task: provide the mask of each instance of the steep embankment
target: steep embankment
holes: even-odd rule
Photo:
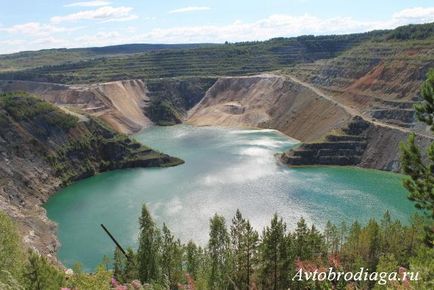
[[[208,125],[219,125],[235,127],[273,128],[302,141],[312,141],[322,136],[331,130],[344,126],[351,117],[348,113],[331,101],[319,96],[307,88],[287,78],[273,75],[261,75],[249,77],[230,77],[220,78],[207,92],[204,98],[189,112],[188,123],[201,126]]]
[[[15,219],[20,225],[26,244],[37,249],[44,254],[51,255],[55,253],[58,245],[55,233],[55,225],[47,219],[45,212],[40,205],[60,187],[72,181],[90,176],[103,171],[129,167],[172,166],[182,163],[182,160],[154,151],[122,135],[118,135],[92,118],[79,117],[67,114],[48,103],[21,93],[19,94],[0,94],[0,210],[4,211]]]
[[[127,134],[136,132],[153,123],[142,113],[149,101],[143,81],[137,80],[131,80],[129,81],[122,81],[99,84],[87,85],[77,85],[71,86],[56,84],[21,81],[4,81],[0,82],[0,91],[7,92],[12,92],[21,91],[30,93],[44,100],[62,107],[73,109],[78,109],[93,116],[97,117],[106,123],[118,132]]]
[[[380,125],[366,120],[359,116],[355,116],[347,126],[330,132],[320,139],[312,142],[305,143],[296,149],[281,154],[280,158],[285,164],[298,166],[313,165],[341,165],[356,166],[398,172],[400,168],[400,157],[399,144],[408,138],[409,132],[391,127]],[[416,143],[420,146],[425,148],[434,140],[422,135],[416,135]]]
[[[130,134],[135,133],[155,123],[162,124],[171,124],[180,123],[186,115],[186,111],[198,102],[215,80],[211,78],[200,78],[178,79],[166,79],[150,80],[146,82],[139,80],[118,81],[105,83],[85,85],[66,85],[24,81],[0,81],[0,92],[14,92],[18,91],[27,92],[49,102],[57,105],[67,110],[82,112],[98,118],[119,133]]]

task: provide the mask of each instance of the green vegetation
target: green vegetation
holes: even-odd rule
[[[408,144],[401,144],[402,156],[402,162],[403,172],[410,177],[404,181],[404,185],[408,190],[410,194],[409,199],[415,202],[416,207],[424,211],[429,216],[430,222],[426,227],[426,243],[431,246],[434,246],[434,141],[428,148],[426,158],[423,158],[420,150],[415,143],[415,134],[409,135]],[[433,122],[434,116],[434,69],[428,73],[427,79],[422,86],[421,92],[424,102],[415,107],[418,119],[430,126],[431,131],[434,132],[434,126]]]
[[[423,39],[432,38],[434,35],[434,23],[426,23],[428,24],[424,24],[414,25],[412,24],[400,27],[397,28],[389,33],[387,37],[389,39],[405,40],[416,39]]]
[[[67,49],[63,48],[59,49],[47,49],[36,51],[26,51],[12,54],[0,55],[0,71],[7,71],[27,69],[32,68],[49,65],[69,63],[103,57],[109,57],[162,50],[185,49],[210,46],[210,44],[174,44],[170,45],[162,44],[127,44],[125,45],[118,45],[102,47],[81,48]]]
[[[15,132],[14,123],[28,132],[25,136],[17,135],[14,140],[17,148],[27,142],[32,145],[31,151],[40,153],[48,162],[54,171],[55,176],[60,178],[65,185],[75,180],[91,176],[99,172],[120,168],[132,167],[161,166],[173,166],[182,163],[182,161],[153,150],[131,139],[127,136],[114,132],[97,119],[90,117],[88,121],[80,123],[77,117],[66,113],[53,105],[25,93],[9,93],[0,95],[0,125],[4,125],[0,129],[5,132]],[[71,131],[74,127],[77,130]]]
[[[65,130],[67,130],[76,126],[78,122],[78,118],[63,112],[50,103],[40,100],[25,93],[2,93],[0,96],[0,110],[3,109],[18,122],[23,121],[31,122],[30,121],[43,122],[53,126],[57,126]],[[5,119],[4,115],[1,119]]]
[[[364,226],[355,221],[349,228],[344,222],[339,226],[328,223],[324,231],[320,232],[313,226],[308,226],[304,219],[300,219],[294,231],[288,231],[285,222],[276,215],[272,218],[271,224],[264,229],[261,235],[251,228],[250,223],[238,210],[228,229],[225,219],[217,214],[210,221],[209,242],[204,249],[191,242],[185,245],[176,240],[164,224],[162,231],[156,227],[146,207],[142,207],[140,245],[137,254],[129,250],[128,258],[115,259],[115,278],[120,281],[139,279],[144,283],[150,283],[157,289],[183,289],[180,285],[194,285],[199,289],[329,289],[345,289],[351,285],[360,289],[387,289],[405,287],[408,282],[394,281],[300,281],[294,278],[298,270],[325,272],[332,268],[335,272],[348,271],[357,272],[362,267],[370,272],[379,271],[398,272],[404,268],[409,272],[419,270],[420,279],[409,283],[416,289],[430,289],[434,282],[432,262],[434,255],[434,249],[426,247],[423,241],[423,218],[415,217],[410,226],[403,225],[398,221],[393,221],[387,211],[380,223],[372,219]],[[115,257],[119,255],[119,251],[115,250]]]
[[[146,85],[149,92],[148,94],[151,100],[151,104],[148,108],[146,114],[151,120],[159,125],[173,125],[181,122],[182,119],[187,115],[187,111],[190,109],[202,99],[206,92],[215,82],[217,78],[201,77],[189,77],[185,78],[179,78],[157,79],[147,80]]]
[[[294,38],[278,38],[262,42],[250,42],[220,45],[213,45],[194,48],[155,51],[117,56],[95,58],[69,63],[60,62],[25,70],[7,71],[0,74],[0,79],[7,79],[43,81],[61,83],[92,83],[105,81],[140,78],[151,79],[165,77],[188,76],[244,75],[284,68],[290,65],[302,62],[311,62],[319,59],[330,58],[359,43],[377,35],[382,35],[383,31],[359,34],[322,36],[305,36]]]
[[[224,218],[216,214],[210,221],[210,239],[205,249],[192,243],[183,244],[173,236],[165,225],[162,231],[156,226],[145,205],[140,219],[141,229],[139,250],[135,252],[129,248],[127,252],[127,258],[116,249],[114,259],[114,270],[107,270],[108,262],[105,258],[105,265],[99,266],[93,274],[82,273],[79,265],[74,267],[74,274],[66,274],[48,260],[33,252],[25,253],[14,224],[5,214],[0,213],[0,289],[59,289],[64,286],[73,289],[125,289],[122,284],[129,285],[130,289],[187,289],[219,289],[323,289],[347,289],[351,286],[360,289],[394,289],[410,285],[415,289],[432,289],[434,273],[434,249],[426,246],[423,242],[423,219],[414,217],[411,226],[404,226],[398,221],[393,221],[387,212],[381,221],[370,220],[364,227],[356,221],[349,227],[344,223],[336,227],[329,222],[322,233],[301,218],[294,231],[288,231],[284,222],[276,214],[260,236],[238,210],[228,229]],[[370,271],[396,271],[398,276],[403,274],[399,271],[420,272],[418,281],[385,281],[377,277],[378,281],[300,281],[294,277],[299,269],[307,271],[327,272],[331,267],[335,272],[348,271],[359,272],[361,266]],[[140,284],[149,286],[142,288]]]
[[[359,34],[319,36],[303,36],[291,38],[277,38],[261,42],[244,42],[240,43],[184,45],[149,45],[143,44],[81,49],[68,49],[46,50],[35,52],[24,52],[16,54],[0,56],[0,79],[7,80],[27,80],[63,83],[93,83],[107,81],[139,78],[144,79],[151,79],[184,76],[202,76],[245,75],[289,68],[295,64],[308,63],[321,59],[333,58],[353,48],[360,46],[370,53],[357,53],[358,58],[354,60],[361,63],[353,63],[354,67],[372,64],[369,59],[363,56],[375,55],[384,50],[389,53],[395,48],[392,43],[398,43],[397,48],[401,50],[419,45],[416,41],[428,41],[427,45],[431,45],[434,37],[434,23],[404,26],[390,31],[385,30]]]
[[[152,102],[152,104],[148,110],[150,120],[157,120],[157,125],[164,126],[169,126],[181,123],[182,117],[178,111],[172,103],[168,100],[157,100]]]

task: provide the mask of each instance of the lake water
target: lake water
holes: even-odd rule
[[[193,240],[204,245],[208,237],[208,220],[215,213],[223,214],[229,222],[238,207],[258,230],[268,223],[275,212],[282,216],[290,229],[294,228],[298,219],[302,217],[322,228],[328,220],[337,223],[344,221],[348,223],[356,219],[365,222],[371,217],[380,218],[387,209],[394,217],[406,222],[413,211],[413,206],[406,198],[406,191],[401,185],[401,175],[384,172],[344,167],[322,167],[288,168],[276,162],[274,154],[292,148],[297,142],[273,130],[240,130],[206,127],[198,128],[184,125],[169,127],[153,127],[136,136],[137,140],[164,152],[183,159],[187,162],[179,167],[120,170],[102,174],[74,183],[53,196],[45,205],[49,218],[58,223],[58,235],[62,245],[58,254],[61,261],[69,267],[79,260],[85,270],[92,270],[102,259],[103,255],[111,256],[115,247],[100,227],[102,222],[124,246],[137,246],[138,222],[142,204],[146,202],[158,224],[166,223],[173,232],[184,241]]]

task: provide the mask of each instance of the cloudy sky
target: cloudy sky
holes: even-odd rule
[[[260,40],[283,36],[295,36],[305,34],[340,34],[390,28],[409,23],[434,22],[434,1],[430,0],[253,0],[220,0],[210,1],[158,0],[96,0],[92,1],[80,0],[0,0],[0,53],[7,53],[25,50],[34,50],[46,48],[99,46],[129,43],[182,43]]]

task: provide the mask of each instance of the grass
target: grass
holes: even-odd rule
[[[78,118],[74,116],[65,113],[48,102],[42,101],[25,93],[4,93],[0,95],[0,108],[4,109],[8,114],[17,121],[31,121],[37,119],[37,118],[49,125],[57,126],[65,130],[71,129],[76,126],[78,122]],[[6,120],[5,116],[0,116],[0,123],[5,122]]]

